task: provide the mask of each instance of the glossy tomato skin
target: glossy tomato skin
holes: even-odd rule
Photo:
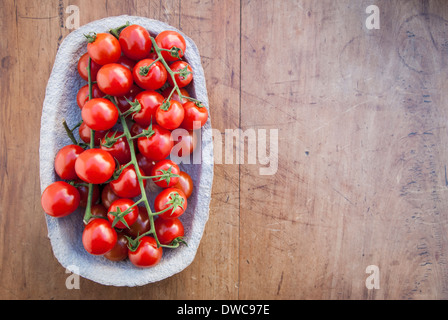
[[[156,197],[154,201],[154,208],[157,213],[164,210],[171,206],[169,202],[173,200],[177,196],[182,199],[182,206],[168,210],[158,215],[158,217],[165,219],[170,219],[177,218],[183,214],[187,208],[187,198],[183,192],[179,189],[171,187],[172,188],[167,188],[162,190]]]
[[[123,212],[130,208],[134,204],[134,200],[121,198],[114,201],[109,208],[108,211],[107,217],[111,224],[112,224],[116,216],[111,212],[117,212],[119,207],[121,212]],[[132,226],[138,218],[138,214],[139,210],[138,206],[134,206],[129,213],[124,216],[124,220],[125,220],[128,226]],[[119,221],[115,224],[115,228],[119,229],[123,229],[127,228],[125,224],[121,221]]]
[[[179,33],[175,31],[168,30],[160,32],[156,37],[155,41],[157,45],[161,48],[171,50],[174,46],[182,50],[179,53],[179,58],[172,56],[170,52],[166,51],[161,51],[163,58],[167,61],[175,61],[182,57],[185,53],[186,47],[186,42],[183,36]]]
[[[101,194],[101,201],[105,208],[108,210],[112,203],[116,200],[120,199],[120,197],[114,193],[110,185],[110,183],[109,183],[104,186],[102,191]]]
[[[91,129],[83,122],[78,129],[79,135],[82,141],[87,144],[90,144],[91,134]],[[106,130],[103,130],[99,131],[94,131],[94,146],[99,146],[102,138],[106,135],[108,131]]]
[[[154,166],[156,162],[148,159],[142,154],[140,153],[139,152],[136,156],[137,161],[139,168],[143,171],[144,175],[149,176],[150,176],[152,167]]]
[[[100,148],[103,150],[108,151],[111,155],[114,158],[121,164],[125,164],[131,161],[131,153],[128,141],[127,141],[126,137],[122,137],[117,140],[110,148],[105,146],[106,141],[106,137],[112,138],[113,136],[118,137],[124,133],[119,131],[117,132],[111,132],[107,133],[105,137],[101,140],[101,144]]]
[[[88,149],[78,156],[75,165],[75,169],[78,177],[85,182],[90,183],[96,184],[100,184],[104,183],[111,178],[114,172],[115,168],[115,162],[112,156],[106,151],[99,149]]]
[[[58,181],[51,184],[46,188],[42,194],[41,199],[41,204],[44,211],[50,216],[58,218],[67,216],[72,213],[78,208],[80,200],[80,195],[77,189],[73,186],[63,181]]]
[[[134,60],[140,60],[146,58],[148,55],[152,46],[149,33],[146,29],[141,26],[137,25],[132,25],[127,27],[122,30],[119,37],[119,41],[123,54],[127,57]]]
[[[181,74],[175,74],[174,76],[176,83],[177,84],[179,88],[181,88],[185,87],[190,84],[193,79],[193,71],[191,67],[187,62],[183,61],[175,61],[170,65],[170,69],[174,72],[178,72],[186,67],[189,73],[185,77],[180,75]],[[174,82],[171,76],[167,78],[169,85],[174,86]]]
[[[126,259],[128,255],[128,241],[125,235],[121,233],[117,233],[117,241],[114,247],[108,252],[104,254],[104,257],[111,261],[122,261]]]
[[[93,255],[102,255],[108,252],[113,249],[117,241],[117,234],[109,221],[105,219],[100,218],[98,219],[91,219],[84,229],[82,236],[82,242],[84,247],[86,251]]]
[[[115,99],[118,107],[122,113],[123,113],[130,109],[132,107],[131,106],[128,102],[128,100],[132,102],[134,102],[137,96],[143,90],[133,83],[128,93],[122,96],[117,96]]]
[[[116,63],[112,63],[102,66],[97,75],[97,83],[101,91],[108,95],[115,96],[122,96],[129,93],[133,83],[132,72],[126,67],[120,64]]]
[[[163,160],[156,162],[156,164],[152,167],[151,172],[151,176],[154,176],[161,175],[165,172],[169,172],[169,171],[173,174],[179,175],[180,174],[180,170],[178,165],[171,160],[167,159],[163,159]],[[152,178],[152,181],[158,186],[164,188],[172,187],[173,186],[179,181],[179,177],[174,177],[170,178],[169,183],[165,180],[166,179],[159,181],[160,178]]]
[[[136,63],[137,62],[123,55],[118,59],[119,60],[115,63],[118,63],[126,67],[127,68],[132,72],[133,69]]]
[[[149,236],[145,236],[141,238],[140,243],[138,247],[135,251],[128,249],[128,256],[130,261],[136,266],[142,268],[146,268],[154,266],[159,263],[163,255],[163,251],[162,247],[157,248],[157,242],[153,237]]]
[[[117,195],[122,198],[133,198],[141,195],[141,191],[136,171],[133,165],[129,165],[128,167],[124,168],[118,178],[110,182],[110,186],[113,192]],[[140,168],[140,174],[144,176],[144,173]],[[146,180],[143,180],[143,185],[146,186]]]
[[[179,174],[179,178],[178,182],[174,185],[174,189],[175,188],[182,190],[188,199],[191,195],[193,191],[194,186],[193,181],[191,177],[187,172],[181,171]]]
[[[74,144],[70,144],[65,146],[60,149],[56,155],[54,163],[54,167],[57,174],[61,179],[68,180],[74,180],[78,178],[76,174],[75,168],[75,164],[76,160],[81,153],[85,150],[79,146]]]
[[[102,98],[96,98],[88,101],[84,106],[81,111],[81,115],[83,120],[87,126],[94,130],[102,131],[111,129],[116,123],[118,119],[119,115],[118,111],[114,104],[110,100]]]
[[[133,70],[133,77],[136,84],[143,89],[148,90],[155,90],[159,89],[164,85],[167,80],[167,72],[163,64],[159,61],[155,62],[146,73],[144,69],[149,67],[155,60],[149,59],[145,59],[138,61]]]
[[[184,236],[184,227],[181,221],[177,218],[169,219],[157,218],[154,223],[155,227],[155,231],[158,239],[161,244],[169,245],[174,239]]]
[[[129,229],[125,229],[124,232],[125,234],[134,239],[143,234],[149,231],[151,227],[150,219],[146,208],[142,206],[139,207],[139,212],[137,220],[132,224]]]
[[[163,103],[164,99],[162,95],[157,92],[153,90],[147,90],[139,93],[135,98],[141,105],[141,110],[134,114],[133,118],[135,122],[144,127],[148,126],[152,123],[156,122],[155,118],[155,114],[158,107]]]
[[[77,94],[77,104],[80,109],[82,109],[85,104],[89,99],[89,87],[90,86],[86,85],[82,87],[81,87]],[[93,84],[92,87],[92,98],[101,98],[105,96],[105,95],[99,88],[97,84]]]
[[[157,125],[152,125],[153,135],[149,137],[140,137],[137,141],[137,145],[139,150],[147,159],[157,161],[164,159],[168,157],[171,151],[173,146],[173,142],[171,139],[171,131],[168,130]]]
[[[121,49],[119,41],[112,35],[108,33],[97,33],[95,39],[93,42],[87,44],[87,50],[89,55],[93,61],[100,65],[104,65],[117,62],[121,55]]]
[[[184,109],[184,117],[183,121],[180,126],[181,127],[188,130],[198,129],[205,125],[208,118],[208,109],[204,106],[200,107],[196,105],[197,104],[191,101],[189,101],[183,105]]]
[[[164,104],[160,105],[156,111],[155,117],[158,124],[164,128],[169,130],[173,130],[179,127],[184,119],[184,109],[181,103],[175,100],[170,100],[168,109],[165,111]]]
[[[178,94],[176,90],[172,95],[171,98],[171,100],[175,100],[183,104],[190,100],[183,98],[181,99]],[[162,92],[163,97],[167,99],[171,93],[173,89],[173,87],[171,86],[167,86]],[[190,97],[189,93],[188,92],[185,88],[180,88],[181,95],[185,97]]]
[[[87,68],[88,66],[89,56],[87,52],[80,57],[77,67],[78,72],[82,79],[83,79],[88,82],[88,72]],[[101,67],[102,66],[98,64],[92,60],[91,61],[91,81],[96,81],[97,72]]]

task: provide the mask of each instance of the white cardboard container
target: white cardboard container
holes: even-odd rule
[[[190,174],[194,183],[194,192],[188,200],[188,208],[180,218],[185,228],[185,239],[189,246],[182,245],[175,249],[164,249],[162,260],[158,265],[150,268],[137,268],[128,260],[120,262],[112,262],[101,256],[93,256],[86,252],[82,244],[81,237],[84,226],[82,219],[85,212],[80,209],[65,218],[54,218],[45,214],[48,233],[54,255],[63,267],[87,279],[105,285],[134,287],[160,281],[180,272],[190,265],[194,259],[208,219],[213,177],[213,149],[210,117],[198,135],[201,140],[194,154],[180,163],[181,170]],[[59,149],[71,143],[62,125],[64,118],[71,128],[81,120],[81,113],[76,103],[77,90],[87,83],[77,74],[77,63],[81,55],[85,53],[87,44],[84,34],[105,32],[129,22],[143,26],[154,36],[164,30],[174,30],[184,35],[187,45],[184,59],[192,66],[194,73],[193,83],[189,85],[188,89],[191,96],[201,101],[205,106],[209,106],[205,79],[199,52],[194,42],[187,36],[175,28],[159,21],[143,17],[125,16],[110,17],[89,23],[70,33],[59,47],[48,83],[42,111],[39,152],[41,192],[49,185],[59,179],[54,172],[54,158]],[[158,190],[148,182],[147,192],[151,205]],[[79,138],[75,129],[75,137]]]

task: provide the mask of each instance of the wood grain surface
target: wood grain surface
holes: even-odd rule
[[[0,28],[3,32],[0,42],[1,77],[0,112],[0,299],[399,299],[448,299],[448,180],[447,176],[448,62],[448,4],[444,1],[273,1],[249,0],[233,1],[54,0],[48,1],[0,0]],[[38,157],[40,118],[47,83],[58,47],[70,30],[67,26],[69,4],[79,7],[81,25],[105,17],[125,14],[145,16],[163,21],[181,30],[195,41],[201,54],[209,92],[212,126],[224,135],[226,129],[241,129],[246,133],[278,132],[278,168],[273,175],[260,175],[260,168],[267,166],[260,162],[248,164],[248,153],[244,163],[225,163],[223,154],[216,162],[209,221],[194,262],[182,272],[160,282],[136,288],[106,287],[81,278],[80,289],[68,290],[65,285],[68,275],[53,255],[41,206]],[[376,4],[380,10],[380,29],[368,29],[366,7]],[[366,268],[371,265],[379,267],[379,288],[368,289]],[[224,148],[224,139],[218,139],[214,146]]]

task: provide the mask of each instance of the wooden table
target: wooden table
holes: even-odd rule
[[[0,4],[1,41],[0,188],[1,205],[0,220],[0,299],[421,299],[448,299],[448,180],[447,176],[448,62],[448,5],[443,1],[144,1],[137,0],[103,1],[59,0],[46,1],[2,0]],[[210,216],[198,253],[193,263],[181,273],[157,283],[135,288],[106,287],[81,278],[80,289],[68,290],[65,285],[68,274],[53,256],[41,207],[38,156],[40,118],[46,85],[59,44],[70,31],[68,5],[78,6],[81,25],[104,17],[124,14],[145,16],[163,21],[183,31],[195,41],[201,54],[209,91],[212,125],[221,132],[241,128],[244,133],[256,132],[258,141],[263,132],[278,132],[278,168],[273,175],[260,175],[260,168],[267,167],[257,159],[255,164],[233,162],[226,165],[224,157],[216,160]],[[365,10],[371,3],[379,7],[380,29],[368,29],[366,24],[375,12]]]

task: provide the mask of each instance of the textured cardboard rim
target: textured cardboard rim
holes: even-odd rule
[[[192,176],[195,188],[192,195],[188,200],[188,209],[181,219],[185,227],[185,235],[188,245],[173,249],[165,249],[161,262],[152,268],[144,269],[135,268],[129,261],[112,262],[103,257],[92,256],[84,250],[81,240],[82,228],[82,214],[81,209],[65,218],[55,218],[45,215],[48,233],[54,255],[62,266],[89,280],[105,285],[134,287],[160,281],[180,272],[190,265],[194,259],[208,219],[213,177],[213,149],[211,129],[211,122],[210,118],[201,130],[201,147],[196,150],[201,158],[201,164],[180,164],[181,168]],[[76,65],[80,56],[86,52],[84,35],[92,31],[99,33],[124,24],[128,21],[132,24],[140,24],[154,35],[164,30],[175,30],[183,35],[187,43],[185,58],[193,67],[194,77],[190,94],[209,107],[205,78],[198,49],[193,41],[179,30],[162,22],[148,18],[124,15],[115,17],[110,17],[91,22],[70,33],[64,40],[58,50],[51,74],[48,82],[42,111],[39,152],[41,193],[52,182],[59,180],[54,172],[54,156],[61,147],[71,143],[67,137],[61,124],[64,118],[71,127],[80,120],[80,111],[76,104],[76,94],[80,87],[86,83],[77,74]],[[147,190],[149,199],[154,199],[154,190]]]

